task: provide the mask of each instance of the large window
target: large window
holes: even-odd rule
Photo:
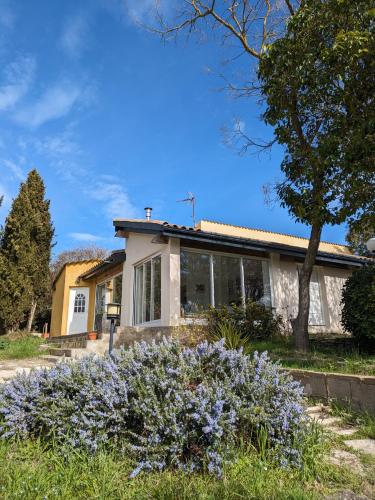
[[[135,268],[135,310],[134,312],[135,324],[139,324],[151,321],[159,320],[161,317],[161,257],[158,256],[145,262]]]
[[[207,254],[193,253],[181,251],[181,303],[183,315],[187,315],[196,314],[207,309],[211,302],[210,293],[210,255]]]
[[[215,307],[244,304],[248,299],[262,303],[267,307],[271,307],[271,294],[268,261],[237,256],[230,256],[212,253],[202,253],[191,251],[181,250],[181,310],[183,316],[198,314],[207,309],[211,305]]]

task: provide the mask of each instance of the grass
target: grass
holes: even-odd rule
[[[301,354],[294,350],[292,343],[289,339],[276,339],[268,341],[259,341],[251,342],[250,348],[251,352],[267,350],[272,358],[280,361],[282,365],[286,367],[328,372],[359,374],[375,376],[375,354],[360,353],[357,348],[344,348],[340,346],[329,347],[315,343],[311,345],[310,352]]]
[[[20,359],[36,357],[40,355],[39,347],[43,341],[38,337],[30,335],[25,335],[14,338],[7,336],[0,337],[0,360],[13,359]]]
[[[129,479],[129,474],[132,469],[130,461],[125,457],[103,451],[93,455],[73,450],[65,459],[58,451],[47,449],[38,441],[9,442],[0,441],[0,498],[4,500],[53,499],[138,499],[187,500],[193,498],[199,500],[222,499],[294,499],[303,500],[321,498],[338,490],[348,489],[358,494],[368,493],[370,485],[365,478],[357,476],[345,468],[331,465],[321,457],[328,452],[330,441],[320,439],[318,430],[312,430],[310,442],[305,445],[305,467],[301,470],[283,469],[266,460],[262,460],[250,449],[239,451],[237,459],[234,464],[226,466],[221,479],[204,474],[195,474],[189,475],[179,472],[144,473],[133,479]],[[373,468],[369,473],[369,479],[374,472]]]

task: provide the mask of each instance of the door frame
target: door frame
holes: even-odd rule
[[[68,302],[67,322],[66,335],[74,335],[75,333],[70,333],[70,326],[72,322],[74,313],[74,301],[71,300],[71,295],[73,291],[81,290],[85,290],[85,298],[86,296],[85,307],[86,323],[85,328],[83,332],[75,332],[78,333],[84,333],[88,331],[89,308],[90,300],[90,287],[86,286],[76,286],[72,287],[69,287]]]

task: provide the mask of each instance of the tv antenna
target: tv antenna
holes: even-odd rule
[[[195,195],[191,192],[188,192],[187,198],[179,200],[177,200],[177,202],[186,203],[190,203],[192,207],[192,214],[193,226],[195,227],[196,222],[195,219],[195,211],[196,199]]]

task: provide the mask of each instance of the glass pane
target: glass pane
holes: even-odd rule
[[[145,282],[145,290],[144,307],[143,322],[147,322],[150,321],[151,317],[151,261],[149,261],[144,264]]]
[[[105,297],[106,289],[104,284],[96,286],[95,312],[94,327],[95,331],[99,332],[103,332],[103,319],[105,315]]]
[[[181,251],[181,306],[183,315],[192,315],[207,310],[210,304],[210,255],[189,252],[185,251]]]
[[[241,278],[240,258],[235,257],[219,256],[216,255],[213,257],[214,261],[214,278],[215,300],[215,307],[225,306],[233,304],[242,305]]]
[[[135,323],[137,324],[142,323],[143,295],[143,264],[135,269]]]
[[[113,292],[112,301],[115,303],[121,304],[122,292],[122,274],[118,276],[116,276],[113,280]]]
[[[152,260],[153,270],[153,315],[152,319],[157,320],[161,318],[161,257],[159,256]]]
[[[271,296],[269,276],[268,263],[264,261],[248,259],[243,259],[245,293],[246,301],[250,300],[262,303],[267,307],[271,307]]]

